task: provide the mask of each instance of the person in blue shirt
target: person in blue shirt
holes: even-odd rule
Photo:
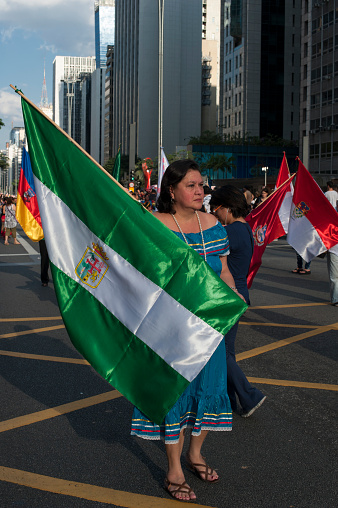
[[[237,291],[244,296],[246,302],[250,304],[247,282],[247,276],[253,252],[254,243],[251,228],[244,218],[251,211],[243,193],[233,185],[226,185],[216,190],[212,195],[210,202],[211,211],[226,228],[229,240],[230,252],[228,256],[228,267],[234,279]],[[226,352],[228,393],[233,411],[244,417],[249,417],[263,403],[266,398],[262,392],[251,385],[236,361],[235,350],[235,342],[238,326],[237,322],[225,336]],[[238,400],[241,406],[238,407]]]

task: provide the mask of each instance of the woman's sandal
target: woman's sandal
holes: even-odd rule
[[[185,481],[181,484],[174,483],[169,481],[168,478],[165,478],[165,489],[170,495],[172,497],[176,500],[184,502],[195,502],[196,498],[191,499],[190,494],[194,491],[188,485]],[[180,493],[189,495],[189,499],[180,498],[175,495],[178,493]],[[170,487],[178,487],[171,490],[170,491]]]
[[[200,479],[201,480],[208,483],[215,483],[219,481],[219,477],[215,479],[211,480],[208,480],[208,477],[212,476],[212,474],[214,470],[207,465],[208,464],[196,463],[192,463],[188,457],[186,457],[186,460],[188,468],[197,475]],[[205,470],[200,471],[199,468],[204,468]]]
[[[297,269],[292,270],[292,273],[297,274],[298,274],[301,269],[299,268],[295,268]]]
[[[307,275],[311,274],[311,271],[307,269],[300,269],[299,272],[299,274],[303,275]]]

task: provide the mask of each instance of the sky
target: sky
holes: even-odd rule
[[[8,140],[11,127],[23,127],[20,98],[10,87],[10,83],[21,90],[27,98],[37,105],[40,105],[45,64],[48,101],[52,103],[53,86],[52,82],[53,72],[53,61],[56,56],[95,56],[94,7],[94,0],[0,0],[0,117],[5,124],[0,130],[0,149],[4,149]]]

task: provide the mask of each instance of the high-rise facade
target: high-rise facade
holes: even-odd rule
[[[141,158],[148,157],[155,158],[158,153],[159,87],[159,40],[158,17],[159,2],[151,0],[116,0],[116,22],[114,62],[114,132],[113,153],[116,153],[120,142],[122,153],[132,153],[135,144],[135,151]],[[190,136],[199,135],[201,126],[201,66],[202,0],[164,0],[163,65],[163,147],[167,153],[175,152],[177,146],[185,145]]]
[[[310,1],[302,1],[302,23],[301,32],[302,36],[301,59],[300,120],[300,155],[305,165],[313,175],[320,185],[325,186],[327,180],[338,177],[338,0],[323,0]]]
[[[300,35],[299,31],[301,8],[301,2],[294,0],[277,1],[261,0],[233,0],[221,2],[221,23],[222,27],[220,53],[220,87],[219,130],[222,134],[241,137],[248,136],[264,137],[269,134],[291,140],[298,140],[299,130],[299,90],[300,68]]]
[[[94,0],[95,22],[95,52],[97,68],[101,68],[106,67],[106,54],[108,45],[114,45],[115,39],[115,0]]]
[[[202,99],[201,122],[201,131],[218,131],[218,126],[219,90],[219,63],[220,53],[221,21],[220,17],[222,0],[203,0],[202,5]]]
[[[84,82],[88,90],[88,79],[96,68],[95,57],[86,57],[56,56],[53,63],[53,120],[84,148],[88,150],[88,146],[84,145],[84,142],[82,134],[84,126],[90,125],[90,116],[84,117],[82,110],[84,106],[82,90]]]

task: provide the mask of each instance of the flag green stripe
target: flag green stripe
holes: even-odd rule
[[[57,297],[61,313],[70,338],[76,348],[90,363],[97,372],[149,417],[153,421],[161,425],[164,417],[188,385],[188,381],[173,369],[150,348],[134,335],[121,323],[99,302],[87,291],[52,264],[51,268]],[[152,397],[149,397],[149,387],[152,388]]]
[[[195,314],[221,333],[226,333],[235,323],[247,307],[237,295],[224,284],[194,250],[187,246],[173,233],[119,187],[62,133],[41,114],[22,100],[22,105],[33,170],[36,176],[64,202],[95,235],[117,252],[154,283],[166,290],[170,295],[190,311]],[[86,198],[89,194],[99,199],[100,206],[92,207]],[[106,210],[114,210],[114,216],[107,216]],[[183,279],[186,287],[181,288]]]

